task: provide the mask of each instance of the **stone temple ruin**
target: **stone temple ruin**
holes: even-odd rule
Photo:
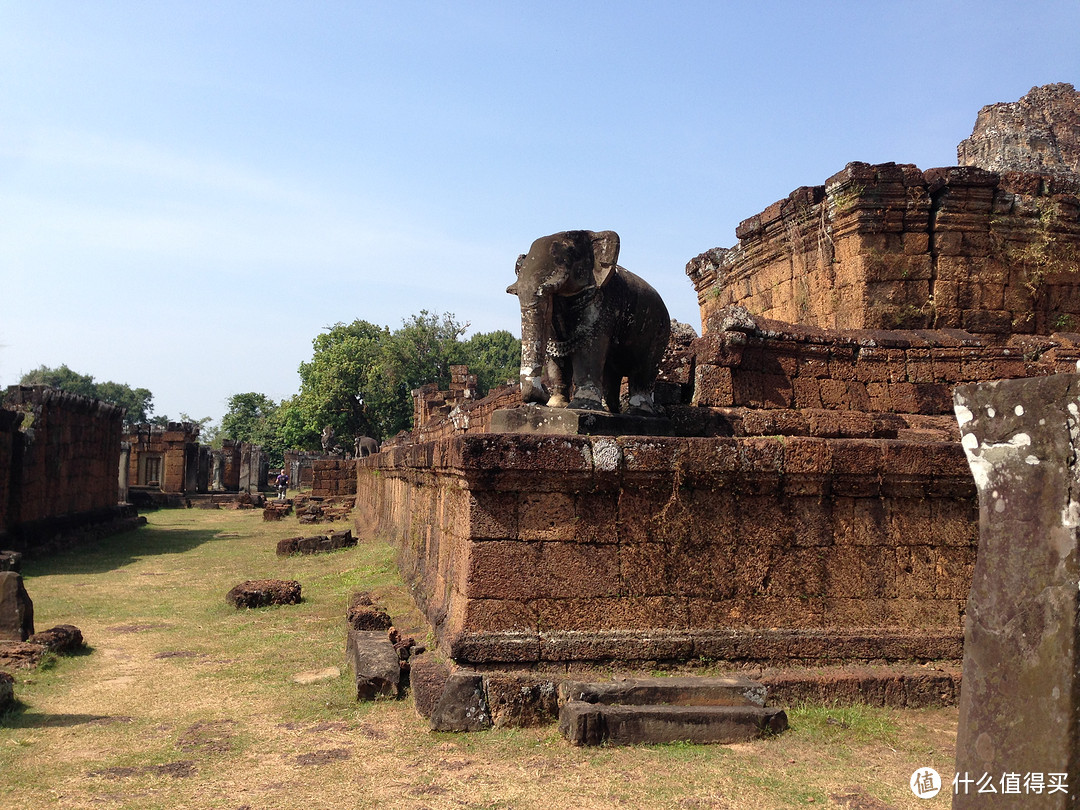
[[[520,401],[505,390],[462,409],[468,418],[418,424],[412,438],[357,462],[356,522],[361,536],[379,534],[396,542],[400,570],[433,628],[439,654],[487,680],[493,720],[500,722],[497,685],[509,667],[521,688],[534,688],[570,666],[709,660],[743,668],[845,662],[894,663],[891,702],[955,701],[966,604],[978,545],[977,497],[952,411],[955,385],[1076,371],[1080,350],[1080,178],[1070,167],[1010,163],[1018,139],[981,132],[991,118],[984,110],[964,154],[992,163],[923,170],[911,165],[851,163],[819,187],[802,188],[739,225],[735,248],[709,250],[686,265],[701,308],[703,335],[674,331],[654,392],[667,417],[666,435],[625,435],[592,416],[561,435],[516,432],[499,413]],[[1076,115],[1078,94],[1068,85],[1034,90],[1023,104],[1050,103],[1040,114],[1057,137],[1057,154],[1075,156],[1076,128],[1053,123]],[[939,666],[908,678],[900,663],[937,661]]]
[[[656,380],[632,379],[624,392],[604,375],[607,354],[583,352],[584,340],[622,315],[602,309],[606,277],[626,277],[617,264],[618,236],[609,231],[554,235],[522,256],[513,288],[525,313],[555,311],[553,323],[533,320],[524,374],[531,404],[511,385],[478,399],[467,369],[456,367],[451,391],[417,390],[415,429],[364,458],[299,458],[316,493],[354,500],[357,535],[393,541],[400,571],[433,632],[435,649],[412,661],[413,687],[437,728],[469,728],[551,720],[563,701],[567,735],[584,743],[617,738],[636,721],[603,706],[609,692],[581,680],[598,665],[625,670],[710,663],[757,677],[778,699],[847,697],[906,706],[955,702],[979,538],[979,501],[954,414],[954,388],[990,380],[1045,379],[1077,370],[1080,347],[1080,95],[1069,85],[1049,85],[1012,104],[983,108],[955,166],[922,170],[912,165],[851,163],[818,186],[801,188],[737,226],[735,246],[708,250],[686,264],[701,311],[702,334],[672,322]],[[0,539],[31,544],[54,521],[116,510],[116,470],[123,490],[187,495],[264,485],[265,473],[256,453],[228,445],[218,455],[199,446],[192,424],[138,429],[122,440],[120,411],[52,391],[9,389],[0,422]],[[755,686],[736,678],[709,697],[762,729],[784,726]],[[574,302],[544,301],[540,288],[523,294],[530,264],[550,260],[572,268],[562,292]],[[587,373],[559,382],[541,356],[591,363]],[[798,666],[868,665],[801,679]],[[636,681],[625,688],[644,701],[657,685]],[[612,413],[621,392],[635,414]]]

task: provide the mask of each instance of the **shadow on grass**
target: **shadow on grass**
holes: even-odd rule
[[[156,555],[184,553],[212,540],[220,533],[218,529],[187,529],[144,526],[132,530],[24,561],[23,574],[28,577],[53,575],[101,573],[123,567],[143,558]]]
[[[124,716],[114,716],[91,714],[49,714],[32,711],[28,705],[16,699],[10,707],[0,715],[0,728],[17,729],[69,727],[88,724],[99,725],[106,725],[131,722],[132,718]]]

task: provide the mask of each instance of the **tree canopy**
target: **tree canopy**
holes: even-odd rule
[[[298,394],[281,405],[278,425],[285,445],[316,449],[323,426],[329,424],[343,441],[365,434],[381,440],[411,427],[413,407],[412,391],[427,383],[436,383],[442,391],[450,385],[450,365],[465,364],[477,375],[481,396],[494,386],[517,377],[520,360],[520,342],[507,331],[476,334],[466,341],[460,339],[468,327],[449,313],[435,314],[425,310],[405,321],[400,329],[393,331],[362,320],[335,324],[313,339],[313,359],[300,365],[301,388]]]
[[[44,365],[22,375],[20,385],[47,385],[64,391],[105,401],[124,407],[126,411],[125,422],[129,424],[137,424],[147,422],[153,409],[152,403],[153,395],[147,388],[132,388],[128,385],[109,381],[97,383],[91,375],[84,375],[72,370],[64,364],[56,368],[50,368]]]
[[[286,447],[281,440],[278,414],[281,407],[264,394],[252,392],[233,395],[228,401],[228,409],[222,420],[219,432],[222,438],[261,445],[270,457],[271,466],[280,466],[282,462],[283,452]]]

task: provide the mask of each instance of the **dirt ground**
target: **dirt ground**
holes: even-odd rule
[[[314,532],[312,527],[262,522],[260,512],[198,509],[151,512],[148,526],[88,548],[27,562],[24,571],[39,630],[63,623],[80,626],[89,646],[84,654],[47,660],[43,668],[14,672],[17,706],[0,719],[0,808],[225,808],[232,810],[371,808],[499,810],[632,808],[725,809],[836,807],[864,810],[947,807],[956,735],[956,709],[897,710],[819,706],[789,707],[790,729],[778,737],[731,746],[674,745],[587,749],[571,747],[550,727],[500,730],[461,735],[432,733],[409,700],[356,703],[344,657],[344,611],[349,591],[369,589],[407,633],[426,632],[392,564],[392,549],[369,539],[353,549],[307,557],[277,558],[273,550],[279,538]],[[303,586],[302,604],[237,612],[223,598],[228,589],[245,579],[297,579]],[[935,799],[919,800],[908,787],[912,772],[933,766],[947,783]]]

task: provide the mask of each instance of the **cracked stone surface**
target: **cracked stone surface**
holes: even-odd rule
[[[979,492],[980,540],[966,616],[956,771],[977,779],[988,773],[996,782],[1006,773],[1066,774],[1073,793],[1080,788],[1078,729],[1078,612],[1080,608],[1080,485],[1077,449],[1080,445],[1080,374],[1058,374],[1045,377],[987,383],[956,388],[955,405],[963,446]],[[1032,797],[1023,795],[995,795],[993,807],[1027,807]],[[973,785],[968,795],[955,795],[953,808],[984,806]],[[1041,795],[1039,807],[1071,807],[1069,794]]]

